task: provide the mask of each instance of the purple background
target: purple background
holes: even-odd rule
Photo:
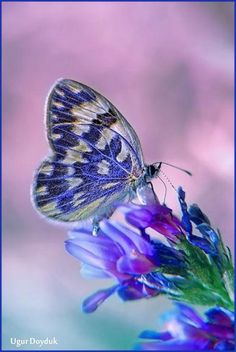
[[[211,219],[214,226],[221,229],[226,244],[233,246],[233,46],[233,5],[229,3],[44,3],[3,3],[3,185],[4,229],[4,348],[15,349],[9,342],[10,337],[26,338],[33,337],[45,338],[55,336],[59,339],[59,345],[51,347],[57,349],[101,349],[132,348],[131,342],[143,328],[155,328],[158,315],[168,304],[164,299],[124,304],[114,297],[91,317],[80,313],[79,304],[84,296],[109,283],[88,281],[79,277],[79,264],[64,252],[63,242],[66,237],[66,229],[46,222],[33,210],[30,198],[30,189],[34,170],[48,151],[43,122],[45,98],[50,87],[60,77],[77,80],[93,87],[112,101],[133,126],[139,135],[147,163],[164,160],[189,169],[195,176],[191,178],[167,166],[163,169],[176,187],[181,184],[187,192],[188,201],[198,203]],[[167,204],[178,212],[175,192],[168,185]],[[163,199],[164,188],[160,181],[156,180],[154,186],[159,197]]]

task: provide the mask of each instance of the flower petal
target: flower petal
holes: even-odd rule
[[[164,340],[162,341],[168,340],[172,338],[172,335],[168,332],[158,332],[150,330],[144,330],[138,337],[140,338],[149,339],[153,339]]]
[[[92,252],[85,249],[81,247],[74,243],[74,240],[68,240],[66,241],[65,242],[65,247],[66,249],[70,254],[84,263],[94,266],[101,269],[111,270],[115,270],[116,266],[115,267],[115,262],[110,261],[105,258],[96,256]]]
[[[208,341],[210,340],[205,339],[201,341],[182,340],[174,339],[170,339],[172,340],[164,341],[165,342],[157,341],[147,342],[140,344],[136,345],[135,348],[137,350],[142,350],[146,351],[150,350],[157,351],[189,351],[206,350],[210,350],[213,345]]]
[[[110,220],[110,221],[105,220],[101,222],[100,226],[102,230],[107,236],[109,238],[115,243],[119,246],[120,250],[124,253],[128,253],[133,249],[137,249],[134,244],[132,240],[116,227],[113,221]]]
[[[217,251],[215,247],[212,243],[212,242],[204,238],[190,234],[188,237],[189,242],[203,250],[206,254],[208,254],[213,255],[213,256],[217,254]]]
[[[81,276],[85,277],[86,278],[111,278],[112,276],[110,273],[96,267],[86,264],[82,264],[80,271]]]
[[[224,340],[224,341],[217,342],[214,346],[214,349],[221,351],[235,351],[235,345],[233,341],[228,341]]]
[[[230,340],[234,339],[234,332],[232,328],[233,327],[228,327],[220,325],[206,323],[205,325],[204,323],[204,330],[213,336],[218,338],[221,339],[230,339]]]
[[[146,255],[151,256],[154,254],[154,248],[151,242],[143,238],[143,236],[139,234],[120,224],[116,224],[116,228],[122,232],[126,236],[130,239],[131,239],[134,245],[134,249],[135,248],[141,253]],[[128,254],[130,253],[130,249],[129,247]]]
[[[73,243],[79,247],[81,247],[99,257],[105,258],[106,257],[107,259],[112,261],[119,257],[122,253],[119,248],[111,239],[106,236],[102,234],[97,235],[99,236],[94,236],[90,233],[84,233],[80,232],[79,234],[78,232],[75,238],[68,240],[72,243]]]
[[[192,226],[189,215],[187,208],[187,205],[185,201],[185,193],[181,187],[180,186],[178,190],[179,198],[179,202],[181,207],[182,215],[182,225],[183,227],[190,236],[192,233]]]
[[[181,321],[182,321],[191,325],[193,325],[196,327],[201,327],[203,323],[203,321],[201,317],[196,313],[196,311],[186,304],[178,302],[176,305],[180,313]]]
[[[210,323],[217,324],[225,326],[232,327],[233,325],[234,320],[234,316],[233,312],[221,307],[216,307],[208,310],[205,314],[207,317]]]
[[[219,242],[219,238],[217,234],[208,224],[204,223],[201,224],[196,227],[199,231],[200,231],[204,238],[208,239],[210,241],[214,244],[217,244]]]
[[[124,283],[117,291],[117,292],[120,298],[125,301],[129,300],[133,300],[152,297],[157,295],[161,292],[156,289],[152,289],[139,282],[134,280],[129,280],[131,281],[127,281],[126,286]]]
[[[197,204],[191,204],[189,208],[189,212],[191,221],[192,221],[197,225],[201,224],[202,223],[208,223],[206,224],[210,225],[210,222],[208,218],[201,210],[198,206]]]
[[[126,219],[129,223],[135,227],[139,228],[144,229],[150,226],[152,219],[152,213],[147,209],[145,209],[144,207],[137,210],[133,210],[128,212],[126,215]]]
[[[138,253],[139,254],[132,254],[131,252],[129,256],[121,256],[117,262],[117,269],[119,272],[126,273],[133,275],[137,275],[144,274],[148,273],[155,269],[156,266],[151,262],[143,255]]]
[[[91,313],[95,311],[102,303],[116,291],[119,286],[120,285],[115,285],[110,288],[102,290],[100,290],[90,296],[86,299],[84,301],[82,305],[82,308],[83,312],[87,313]]]

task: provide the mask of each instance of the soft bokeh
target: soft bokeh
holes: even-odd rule
[[[48,151],[43,122],[45,98],[51,85],[60,77],[74,79],[90,85],[110,99],[130,122],[139,135],[147,163],[164,160],[186,168],[194,172],[192,178],[168,167],[162,168],[175,186],[182,185],[187,192],[188,202],[197,202],[208,215],[216,227],[220,228],[227,245],[233,246],[233,48],[233,4],[229,3],[87,3],[56,3],[4,3],[3,8],[3,153],[4,259],[3,284],[4,296],[3,349],[16,349],[10,342],[11,337],[20,339],[33,337],[42,339],[56,337],[58,345],[48,346],[44,349],[131,349],[136,337],[141,330],[156,328],[156,319],[170,304],[161,298],[140,302],[122,303],[114,296],[93,315],[83,315],[80,310],[82,298],[100,287],[104,287],[104,283],[89,281],[79,276],[79,264],[65,252],[63,242],[66,237],[66,228],[56,226],[43,220],[33,209],[30,198],[30,188],[34,170]],[[168,189],[167,204],[178,212],[176,194],[166,180]],[[161,181],[155,181],[154,186],[159,197],[163,199],[164,189]],[[18,349],[40,349],[36,346],[27,346]]]

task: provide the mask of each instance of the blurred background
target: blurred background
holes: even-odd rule
[[[220,227],[225,243],[232,248],[233,244],[233,39],[233,4],[220,2],[210,3],[62,3],[4,2],[3,7],[3,212],[4,223],[3,252],[3,349],[16,349],[10,342],[11,337],[21,339],[33,337],[42,339],[56,337],[58,345],[45,347],[57,350],[68,349],[131,349],[140,331],[144,329],[155,329],[158,325],[158,315],[171,305],[163,298],[123,304],[116,296],[109,299],[98,311],[91,315],[82,314],[80,306],[83,298],[100,288],[108,287],[110,283],[102,280],[90,281],[80,277],[79,263],[65,252],[63,242],[66,238],[66,229],[47,222],[34,211],[30,197],[30,189],[34,171],[48,151],[44,127],[44,108],[47,92],[56,79],[61,77],[74,79],[91,86],[111,100],[129,121],[139,135],[147,163],[163,160],[187,168],[195,175],[191,178],[167,166],[163,169],[175,186],[182,185],[187,193],[187,202],[197,202],[208,215],[215,227]],[[179,214],[175,192],[168,185],[167,204]],[[164,192],[163,186],[158,180],[153,183],[157,193],[162,200]],[[32,346],[25,346],[19,349],[32,349]]]

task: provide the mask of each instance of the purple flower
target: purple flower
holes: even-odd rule
[[[181,221],[177,217],[172,214],[172,210],[166,206],[159,203],[155,204],[143,206],[131,205],[129,207],[125,207],[126,211],[126,220],[132,225],[136,227],[142,231],[149,227],[153,229],[163,235],[169,240],[174,243],[178,242],[183,235],[183,231],[181,227]]]
[[[154,297],[160,294],[166,294],[170,298],[196,304],[217,305],[232,309],[232,284],[233,272],[231,260],[225,249],[223,244],[218,235],[211,227],[209,220],[195,204],[188,208],[185,199],[185,194],[181,187],[178,193],[182,216],[181,220],[176,217],[169,208],[159,203],[148,205],[136,205],[122,206],[126,221],[126,225],[110,220],[103,220],[100,224],[100,229],[97,237],[92,236],[92,229],[75,229],[69,233],[69,240],[65,241],[66,250],[83,264],[81,271],[84,275],[96,278],[113,278],[116,282],[111,288],[103,289],[93,294],[84,301],[83,308],[85,312],[92,312],[112,294],[117,293],[122,300],[131,300]],[[159,240],[158,234],[162,235],[167,244]],[[151,235],[147,233],[148,228],[152,229]],[[197,230],[199,235],[193,234],[193,230]]]
[[[104,278],[115,278],[118,283],[108,289],[100,290],[85,300],[83,306],[84,312],[92,312],[107,298],[116,291],[123,300],[131,300],[152,297],[157,295],[162,292],[174,290],[174,284],[160,273],[157,272],[165,269],[171,271],[171,269],[178,272],[185,269],[184,257],[181,251],[176,250],[156,240],[151,240],[149,236],[144,237],[138,232],[109,220],[104,220],[101,224],[101,228],[97,237],[91,236],[91,231],[84,229],[73,230],[70,234],[70,239],[65,242],[65,246],[67,251],[83,263],[82,271],[86,276]]]
[[[143,206],[138,206],[132,205],[125,207],[126,211],[126,220],[132,225],[138,228],[144,235],[147,228],[151,228],[164,236],[168,240],[170,244],[177,244],[185,238],[192,244],[198,247],[207,254],[214,256],[218,254],[219,250],[219,235],[211,228],[209,219],[207,217],[195,203],[188,208],[185,198],[185,193],[181,187],[178,190],[178,197],[182,213],[182,219],[178,219],[172,212],[172,210],[165,205],[161,205],[160,203]],[[199,235],[193,234],[193,226],[194,224],[199,233]]]
[[[178,302],[176,311],[166,313],[163,318],[166,331],[163,332],[147,331],[142,332],[139,337],[151,340],[153,340],[136,345],[138,350],[159,350],[163,351],[178,350],[234,350],[234,314],[229,310],[219,307],[212,308],[205,313],[206,319],[204,319],[200,316],[190,307],[184,304]]]

